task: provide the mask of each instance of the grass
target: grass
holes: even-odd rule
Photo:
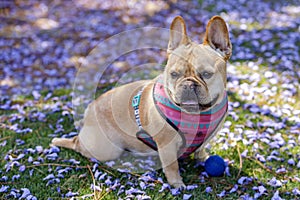
[[[290,158],[297,160],[296,156],[300,150],[298,146],[291,147],[287,150],[285,146],[277,150],[285,161],[269,161],[263,163],[256,159],[255,154],[259,154],[267,156],[273,151],[263,142],[258,140],[250,145],[243,144],[242,140],[235,140],[235,138],[229,138],[233,140],[232,145],[224,149],[221,143],[216,143],[211,150],[211,154],[217,154],[230,161],[230,177],[206,178],[202,182],[199,178],[199,174],[204,171],[203,167],[194,168],[196,161],[191,159],[185,160],[181,165],[185,171],[181,173],[186,184],[197,184],[198,188],[192,191],[185,191],[180,195],[175,197],[167,190],[161,193],[157,191],[162,187],[161,183],[155,183],[154,187],[145,190],[147,195],[151,196],[152,199],[182,199],[183,194],[192,194],[194,199],[218,199],[218,196],[223,190],[230,191],[241,176],[254,177],[253,181],[246,185],[242,186],[239,185],[237,192],[227,194],[221,199],[237,199],[242,195],[248,194],[252,196],[254,195],[253,187],[261,185],[266,187],[269,191],[262,197],[269,200],[277,189],[279,189],[282,198],[291,199],[291,195],[285,194],[300,186],[294,177],[299,173],[295,166],[288,165],[286,161]],[[21,173],[18,166],[13,166],[10,171],[3,173],[7,176],[9,181],[1,180],[0,185],[6,185],[17,188],[29,188],[32,194],[39,199],[44,199],[49,196],[53,199],[61,199],[61,194],[65,194],[69,191],[78,192],[80,196],[89,195],[94,195],[86,199],[116,199],[118,190],[114,191],[106,190],[104,183],[98,180],[94,183],[101,186],[103,190],[95,192],[91,190],[91,183],[95,182],[91,168],[94,164],[79,154],[73,151],[65,149],[61,149],[58,159],[54,161],[48,160],[46,154],[29,154],[17,161],[26,166],[25,171]],[[49,148],[49,145],[53,131],[50,127],[56,124],[58,120],[63,119],[62,125],[63,129],[62,134],[75,131],[72,118],[62,115],[61,111],[57,112],[46,112],[40,108],[46,104],[53,104],[53,100],[51,99],[44,101],[36,101],[34,107],[27,107],[26,113],[36,109],[46,113],[45,121],[30,120],[26,116],[24,121],[19,124],[23,127],[31,128],[32,132],[24,134],[19,134],[6,128],[2,128],[0,132],[0,142],[7,141],[6,145],[0,148],[0,169],[4,172],[7,162],[4,158],[8,155],[16,157],[27,148],[34,148],[41,145],[44,149]],[[234,111],[240,116],[237,122],[230,116],[226,119],[234,124],[230,131],[236,134],[235,125],[242,125],[249,119],[255,123],[267,120],[275,120],[270,116],[263,116],[258,114],[254,114],[247,110],[240,107]],[[125,174],[101,164],[98,169],[106,172],[115,179],[118,178],[124,184],[130,179],[137,181],[139,174]],[[55,173],[56,168],[70,167],[70,169],[58,183],[51,184],[47,185],[47,180],[43,180],[49,173]],[[17,112],[17,110],[0,110],[1,122],[3,124],[9,125],[8,117]],[[281,188],[275,188],[266,184],[273,177],[279,180],[287,180],[286,184]],[[64,104],[69,100],[70,90],[58,90],[54,92],[53,96],[66,96]],[[231,102],[239,101],[242,105],[247,102],[240,99],[236,92],[229,92],[229,98]],[[13,104],[22,104],[29,100],[33,100],[32,96],[24,96],[15,100]],[[30,155],[35,161],[44,159],[44,162],[35,165],[27,162]],[[276,169],[283,166],[288,169],[287,173],[280,174],[276,174]],[[289,136],[284,128],[278,131],[287,142]],[[73,157],[81,163],[76,165],[65,162]],[[98,88],[102,92],[113,86],[109,84]],[[240,154],[246,150],[250,151],[246,158],[242,158]],[[12,177],[17,174],[21,174],[20,178],[14,181],[10,181]],[[20,139],[26,142],[22,145],[17,145],[16,140]],[[255,126],[252,130],[257,130],[259,135],[264,131]],[[206,193],[205,190],[209,185],[212,189],[212,193]],[[243,65],[239,70],[247,73],[248,69]],[[157,174],[166,180],[161,169]],[[0,193],[0,198],[5,199],[7,194],[5,193]],[[255,143],[257,150],[252,150]],[[120,197],[125,198],[124,192]],[[267,80],[262,79],[260,84]],[[33,175],[30,176],[31,170],[33,170]],[[226,135],[221,137],[228,139]],[[244,135],[242,139],[248,139]],[[280,102],[275,102],[275,104],[280,104]],[[292,195],[295,200],[297,197]],[[47,95],[44,91],[43,95]]]

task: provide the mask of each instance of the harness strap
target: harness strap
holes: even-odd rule
[[[140,122],[139,106],[141,97],[144,87],[137,93],[138,94],[134,96],[132,100],[132,106],[134,110],[135,119],[139,129],[141,130],[142,129],[141,120]]]
[[[140,130],[136,133],[136,137],[141,141],[156,151],[158,150],[157,146],[155,142],[151,136],[144,130],[143,130],[140,118],[140,114],[139,109],[140,101],[142,93],[145,87],[145,86],[140,90],[139,90],[137,94],[133,97],[132,102],[132,106],[134,110],[135,119],[139,129]]]

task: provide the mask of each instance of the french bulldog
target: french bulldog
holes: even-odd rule
[[[95,158],[100,161],[107,161],[119,158],[125,150],[138,155],[158,155],[169,184],[176,188],[185,187],[179,172],[178,160],[194,153],[194,158],[204,161],[208,158],[205,147],[221,128],[226,117],[228,104],[226,92],[226,64],[232,53],[232,47],[229,37],[229,33],[225,21],[219,16],[212,17],[207,24],[204,39],[202,44],[195,43],[187,36],[186,25],[182,17],[178,16],[173,19],[170,29],[170,37],[167,51],[168,57],[164,72],[153,80],[143,80],[124,85],[113,89],[103,94],[91,103],[85,111],[83,126],[78,135],[73,138],[53,138],[51,145],[72,149],[89,158]]]

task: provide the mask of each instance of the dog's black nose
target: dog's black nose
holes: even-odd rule
[[[193,81],[186,81],[183,87],[185,89],[191,89],[191,90],[195,89],[196,85]]]

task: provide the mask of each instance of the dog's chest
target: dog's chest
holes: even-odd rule
[[[198,114],[192,114],[184,112],[170,101],[165,93],[164,86],[159,80],[155,85],[153,95],[156,106],[161,115],[181,136],[183,140],[183,143],[181,151],[183,153],[182,157],[185,157],[192,153],[201,146],[204,141],[215,131],[218,125],[226,115],[228,104],[227,96],[225,93],[223,99],[221,103],[215,106],[211,109],[205,112],[201,112]]]

